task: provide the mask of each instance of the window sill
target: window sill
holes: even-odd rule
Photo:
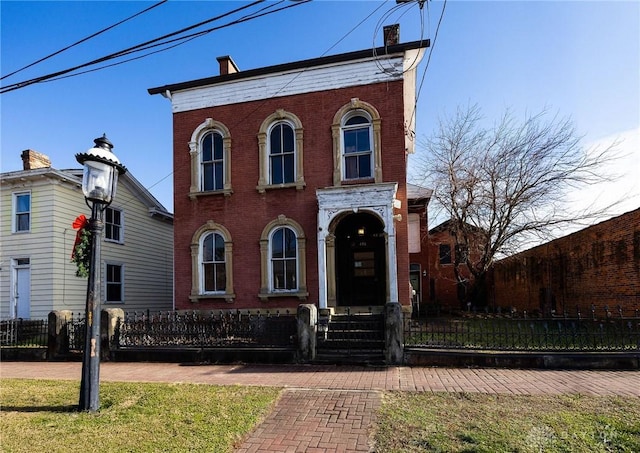
[[[225,188],[227,189],[208,191],[190,192],[188,195],[191,200],[193,200],[199,197],[208,196],[221,196],[219,195],[230,196],[233,192],[234,191],[230,188]]]
[[[341,185],[349,185],[368,184],[372,184],[376,182],[374,178],[362,178],[358,179],[353,179],[343,180],[341,181]]]
[[[224,299],[225,302],[229,303],[233,303],[236,296],[234,293],[212,293],[208,294],[204,294],[190,295],[189,300],[193,303],[197,303],[204,300],[213,299]]]
[[[270,299],[274,298],[291,297],[295,297],[302,301],[306,301],[309,294],[307,291],[296,291],[286,292],[262,292],[257,295],[263,301],[267,301]]]
[[[307,185],[303,180],[298,182],[278,184],[260,185],[256,186],[257,191],[260,193],[264,193],[268,190],[280,189],[295,188],[298,190],[302,190]]]

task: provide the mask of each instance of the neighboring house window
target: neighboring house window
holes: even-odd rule
[[[439,263],[442,264],[451,264],[452,262],[451,251],[451,246],[448,244],[440,244],[439,247]]]
[[[345,105],[335,114],[332,126],[334,157],[334,185],[338,186],[343,183],[364,182],[382,182],[382,164],[380,138],[380,115],[372,105],[355,98]]]
[[[306,239],[301,226],[296,222],[281,215],[265,227],[261,236],[261,259],[262,265],[260,298],[264,300],[271,297],[286,296],[294,296],[304,300],[308,295],[306,284]]]
[[[224,239],[222,235],[218,233],[209,233],[203,236],[201,251],[202,255],[201,260],[202,292],[206,293],[211,292],[220,292],[225,290],[226,286],[226,267],[225,258]]]
[[[222,190],[224,186],[224,175],[223,140],[222,136],[218,131],[205,133],[201,143],[201,185],[202,191],[207,191]]]
[[[191,173],[190,198],[194,198],[201,195],[214,194],[232,195],[231,178],[231,141],[229,129],[223,124],[208,117],[204,122],[197,127],[192,134],[189,144],[190,151]]]
[[[105,212],[105,239],[111,241],[122,243],[123,241],[123,215],[122,211],[117,209],[111,208],[107,208]]]
[[[120,303],[124,302],[124,266],[116,264],[112,264],[106,263],[106,276],[105,280],[106,290],[106,296],[105,303]]]
[[[344,180],[372,178],[372,128],[371,123],[368,117],[361,114],[356,114],[345,120],[342,129],[344,169]]]
[[[229,231],[224,227],[210,220],[193,234],[191,245],[192,263],[192,285],[190,299],[194,301],[209,298],[222,298],[231,303],[235,297],[233,290],[232,240]]]
[[[465,244],[457,244],[455,247],[455,257],[456,261],[460,263],[464,263],[468,260],[469,252],[468,246]]]
[[[257,190],[262,193],[269,189],[276,189],[294,187],[299,190],[305,188],[303,161],[303,131],[302,124],[298,117],[292,113],[279,109],[264,120],[261,125],[258,135],[259,159],[260,170]]]
[[[13,197],[13,209],[14,213],[13,222],[13,232],[26,232],[30,231],[31,211],[31,193],[16,193]]]

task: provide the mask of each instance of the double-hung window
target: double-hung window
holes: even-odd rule
[[[124,266],[119,264],[112,264],[106,263],[106,271],[105,286],[106,288],[105,303],[120,303],[124,302]]]
[[[192,267],[192,282],[190,298],[191,302],[197,302],[203,299],[223,299],[229,303],[233,302],[235,296],[233,288],[233,244],[230,233],[225,227],[212,221],[208,221],[193,234],[191,245]]]
[[[105,239],[111,241],[120,243],[124,243],[123,236],[123,215],[122,211],[114,208],[108,207],[105,212]]]
[[[342,128],[344,169],[344,179],[347,180],[373,178],[372,165],[373,159],[372,136],[372,129],[370,120],[365,116],[361,114],[357,114],[347,118]]]
[[[281,214],[276,219],[266,225],[263,230],[260,241],[261,261],[261,285],[259,297],[262,301],[270,298],[287,297],[296,297],[301,300],[305,300],[308,296],[306,284],[306,239],[301,225],[295,221]]]
[[[334,162],[333,181],[335,187],[343,184],[366,183],[382,183],[381,117],[375,106],[354,97],[350,102],[344,105],[335,113],[331,127],[333,140],[333,156]]]
[[[231,196],[233,192],[231,184],[231,139],[230,132],[224,124],[211,118],[208,118],[193,131],[189,145],[189,154],[191,173],[189,196],[192,200],[200,196],[219,195]]]
[[[305,187],[303,158],[303,128],[300,119],[293,113],[279,109],[263,120],[258,133],[259,171],[258,183],[256,188],[260,193],[264,193],[268,190],[294,188],[301,190]]]
[[[31,194],[27,192],[25,193],[16,193],[13,197],[13,209],[14,213],[13,224],[13,232],[26,232],[30,231],[31,223]]]
[[[285,122],[279,122],[270,129],[269,140],[269,170],[270,184],[278,184],[293,183],[295,180],[295,158],[295,139],[293,127]]]
[[[295,232],[291,229],[287,227],[282,227],[276,229],[272,234],[270,244],[271,249],[270,264],[271,271],[270,276],[271,287],[273,291],[294,291],[298,289],[297,284],[297,238]]]
[[[201,144],[201,187],[202,191],[211,191],[222,190],[224,187],[224,148],[222,135],[218,131],[213,131],[205,134],[202,139]]]
[[[201,273],[202,279],[202,293],[219,292],[224,292],[226,289],[226,273],[225,250],[225,241],[221,234],[215,232],[207,234],[203,237],[201,251],[202,255],[201,262],[202,269]]]

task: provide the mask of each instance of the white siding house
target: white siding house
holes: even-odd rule
[[[23,170],[1,173],[0,262],[0,318],[44,319],[51,310],[85,311],[87,279],[75,276],[76,266],[70,259],[77,233],[71,225],[81,213],[90,218],[90,210],[87,206],[81,189],[82,169],[60,170],[52,168],[47,157],[32,150],[23,151]],[[103,236],[100,277],[102,285],[101,302],[104,308],[121,308],[126,311],[147,310],[173,310],[173,217],[129,172],[120,177],[116,197],[105,213],[105,228]]]

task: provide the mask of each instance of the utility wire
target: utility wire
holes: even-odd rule
[[[70,68],[43,76],[35,78],[9,85],[0,89],[0,94],[19,89],[32,84],[37,83],[60,76],[79,69],[113,59],[126,54],[130,53],[135,50],[177,35],[236,13],[243,10],[264,2],[266,0],[256,0],[250,4],[237,8],[233,10],[201,22],[182,29],[154,39],[111,54],[74,67]]]
[[[439,30],[441,25],[446,8],[447,0],[444,0],[442,9],[434,35],[433,41],[431,44],[427,60],[421,79],[419,87],[417,91],[416,98],[414,106],[410,120],[408,125],[412,124],[414,117],[416,113],[418,102],[421,92],[426,75],[437,39]],[[415,131],[410,131],[412,139],[415,135]]]
[[[169,0],[162,0],[157,3],[129,17],[84,38],[53,53],[41,58],[34,62],[1,77],[0,80],[4,79],[42,62],[76,46],[91,39],[116,27],[155,8],[167,2]]]
[[[144,58],[148,56],[169,50],[212,32],[271,14],[311,1],[312,0],[305,0],[305,1],[290,5],[270,11],[273,5],[261,9],[261,10],[243,17],[232,22],[195,33],[160,43],[151,44],[145,47],[121,54],[121,56],[134,53],[153,48],[167,45],[174,42],[176,44],[125,60],[72,74],[59,76],[43,81],[46,82],[51,82],[66,78],[74,77],[84,74],[98,71],[103,69],[120,65],[125,63]],[[286,0],[281,0],[278,4],[282,3]]]

